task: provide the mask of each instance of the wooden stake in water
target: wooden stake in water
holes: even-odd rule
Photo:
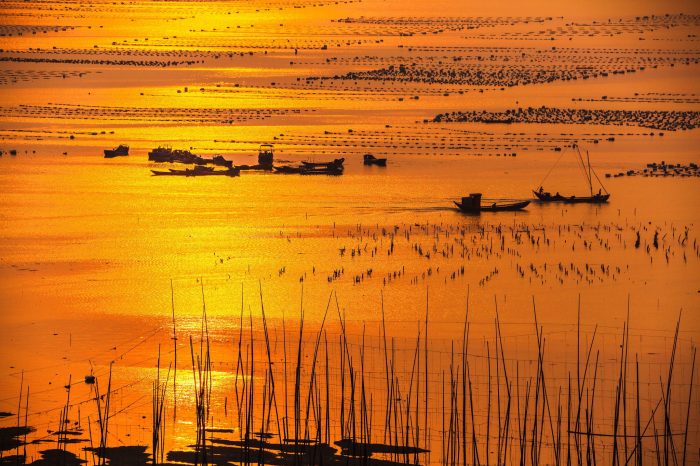
[[[173,388],[173,421],[176,421],[177,403],[177,339],[176,326],[175,313],[174,296],[173,281],[171,278],[170,282],[171,288],[171,304],[172,314],[173,336],[174,360],[173,367],[174,371]]]

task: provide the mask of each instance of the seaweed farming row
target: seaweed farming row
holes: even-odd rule
[[[700,112],[688,111],[649,111],[603,110],[571,109],[551,108],[543,106],[536,108],[522,108],[506,110],[502,112],[472,111],[436,115],[434,122],[473,122],[509,124],[513,123],[576,124],[624,126],[631,125],[666,131],[687,130],[696,128],[700,123]]]

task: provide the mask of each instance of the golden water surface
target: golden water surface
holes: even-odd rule
[[[628,322],[631,378],[634,354],[640,356],[644,423],[660,397],[659,377],[667,377],[677,319],[681,320],[674,378],[674,434],[687,429],[688,465],[698,461],[700,396],[697,372],[689,405],[693,347],[700,335],[699,181],[697,176],[612,176],[659,162],[687,165],[700,163],[698,129],[682,129],[677,116],[649,120],[644,111],[679,112],[696,127],[699,117],[700,10],[696,2],[403,2],[395,0],[183,1],[2,1],[0,10],[0,411],[11,413],[2,426],[33,425],[32,439],[53,442],[29,445],[27,464],[52,447],[71,379],[70,417],[84,442],[66,448],[93,463],[88,431],[97,429],[93,387],[83,384],[84,375],[97,374],[103,394],[112,362],[114,395],[109,446],[151,445],[151,393],[160,347],[161,383],[178,347],[177,390],[167,402],[166,451],[188,449],[196,440],[190,337],[199,342],[204,307],[213,344],[212,427],[243,429],[232,409],[240,328],[255,333],[256,358],[265,359],[261,302],[270,327],[277,391],[286,383],[292,389],[301,308],[304,312],[306,359],[311,357],[318,330],[324,325],[333,380],[330,400],[334,440],[340,439],[338,394],[340,315],[358,363],[365,334],[368,390],[375,390],[371,442],[385,443],[385,349],[381,324],[383,311],[388,336],[395,338],[397,371],[407,391],[417,338],[425,339],[427,310],[429,350],[423,355],[429,391],[419,393],[430,435],[417,443],[432,450],[420,463],[449,463],[446,420],[452,351],[459,353],[468,304],[476,402],[487,411],[496,308],[502,328],[501,348],[511,375],[519,368],[523,393],[537,363],[535,313],[546,337],[551,389],[566,408],[567,376],[577,372],[577,327],[584,354],[595,330],[600,352],[599,433],[611,432],[623,328]],[[276,164],[346,158],[343,176],[298,176],[246,170],[238,177],[151,177],[151,171],[178,167],[148,161],[147,152],[161,144],[205,156],[221,155],[239,165],[256,163],[259,144],[273,144]],[[541,182],[551,192],[587,195],[590,189],[573,144],[579,143],[611,197],[607,205],[531,203],[524,211],[464,215],[452,203],[475,191],[487,198],[529,199]],[[631,111],[622,122],[432,122],[438,113],[541,108]],[[130,156],[105,160],[102,150],[128,143]],[[247,372],[262,397],[267,375],[258,369]],[[387,168],[362,165],[365,153],[388,158]],[[484,461],[485,414],[476,423]],[[600,436],[599,454],[609,461],[610,439]],[[644,459],[656,462],[657,452],[649,439]],[[542,464],[557,463],[550,445]],[[630,407],[626,422],[633,431],[635,420]]]

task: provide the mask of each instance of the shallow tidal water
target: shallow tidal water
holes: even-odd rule
[[[698,461],[700,383],[692,362],[700,328],[699,178],[695,176],[612,176],[663,161],[686,166],[700,162],[698,129],[674,130],[638,115],[623,124],[432,122],[439,113],[537,107],[682,112],[697,125],[698,16],[694,3],[677,5],[689,16],[665,16],[655,3],[584,8],[540,2],[511,9],[446,2],[439,16],[423,5],[400,9],[397,2],[148,2],[106,3],[42,2],[30,12],[23,2],[4,2],[0,33],[0,151],[0,407],[2,428],[29,424],[28,464],[58,445],[93,464],[95,457],[83,448],[98,445],[94,386],[83,383],[84,375],[96,375],[103,395],[112,366],[112,401],[108,447],[144,446],[151,455],[153,381],[168,378],[164,445],[168,461],[189,463],[196,440],[197,359],[209,334],[211,381],[206,425],[213,447],[240,440],[246,432],[269,432],[276,441],[292,436],[295,367],[299,367],[304,434],[328,444],[350,436],[360,442],[430,449],[405,458],[397,453],[374,453],[374,459],[425,464],[497,461],[519,464],[522,442],[532,463],[560,464],[585,427],[567,425],[567,395],[584,407],[599,461],[611,461],[613,423],[629,430],[624,454],[633,455],[637,399],[645,433],[642,459],[654,465],[673,437],[676,459],[686,452],[688,465]],[[273,143],[277,164],[345,158],[345,174],[335,177],[243,172],[240,177],[155,177],[150,172],[174,167],[147,161],[148,151],[162,144],[210,157],[218,153],[237,164],[253,164],[260,144]],[[587,194],[586,176],[571,145],[579,143],[612,198],[604,205],[531,203],[524,211],[465,215],[452,202],[477,191],[487,198],[529,198],[541,182],[551,192]],[[543,423],[541,459],[523,436],[538,409]],[[68,428],[77,442],[56,441],[69,384]],[[615,418],[622,361],[625,368],[625,421]],[[549,405],[534,400],[539,390],[539,334]],[[668,436],[658,403],[673,388]],[[103,149],[129,144],[130,156],[104,160]],[[365,153],[388,158],[387,168],[363,166]],[[359,387],[350,417],[350,365]],[[465,313],[469,316],[469,347],[463,347]],[[598,378],[576,382],[585,367]],[[218,450],[221,461],[247,461]],[[523,83],[551,72],[552,81]],[[372,72],[391,67],[392,72],[377,80]],[[242,402],[244,380],[254,397]],[[467,410],[467,380],[474,406]],[[3,457],[22,451],[3,446]],[[249,412],[255,429],[244,426]]]

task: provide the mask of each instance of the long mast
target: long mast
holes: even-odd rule
[[[588,167],[588,177],[589,185],[590,195],[593,196],[592,179],[592,175],[591,170],[592,170],[590,162],[590,158],[588,150],[586,150]]]

